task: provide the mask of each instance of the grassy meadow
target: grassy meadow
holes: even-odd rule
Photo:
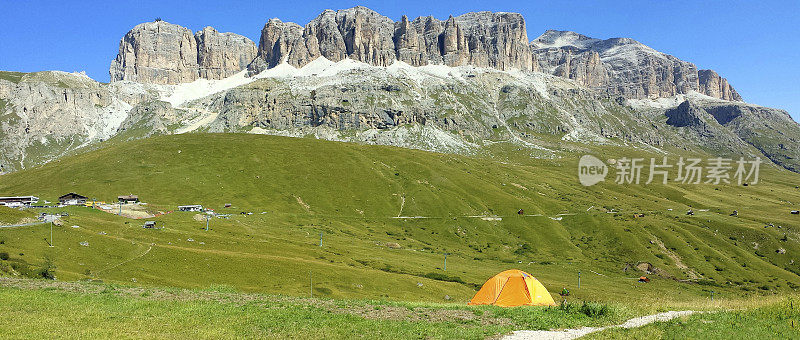
[[[579,320],[572,324],[552,321],[549,328],[615,323],[616,319],[674,308],[715,308],[726,302],[793,294],[800,285],[798,215],[789,214],[800,203],[799,175],[764,164],[758,185],[614,184],[613,174],[592,188],[578,184],[577,161],[584,152],[605,158],[662,156],[635,149],[619,150],[601,146],[567,151],[552,159],[532,159],[509,145],[493,145],[492,157],[443,154],[397,148],[282,137],[234,134],[188,134],[109,143],[95,150],[58,160],[40,167],[0,176],[0,195],[35,195],[52,202],[69,191],[112,203],[118,195],[137,194],[155,216],[159,229],[142,229],[143,221],[85,207],[18,210],[0,207],[0,225],[12,224],[42,212],[68,212],[50,238],[50,225],[0,229],[0,251],[10,256],[0,262],[0,276],[22,277],[20,268],[51,270],[58,282],[83,281],[158,289],[170,287],[198,290],[224,286],[239,292],[343,301],[380,300],[382,304],[443,304],[462,307],[489,277],[512,267],[532,273],[554,296],[565,287],[571,291],[568,302],[596,301],[618,307],[615,316],[599,320]],[[261,337],[266,331],[244,321],[225,322],[225,315],[235,315],[228,306],[142,300],[115,296],[92,296],[2,288],[0,301],[31,306],[47,299],[53,310],[68,309],[84,298],[98,315],[125,315],[112,312],[118,306],[160,315],[160,309],[174,304],[179,318],[218,314],[219,333],[197,333],[201,337]],[[290,308],[297,318],[346,324],[343,333],[371,327],[372,320],[354,322],[341,314],[327,321],[323,312]],[[457,333],[455,337],[479,337],[534,325],[516,322]],[[201,204],[229,217],[210,219],[210,231],[198,213],[175,211],[180,204]],[[253,322],[276,317],[273,309],[245,306]],[[436,324],[418,334],[445,336],[447,326]],[[129,323],[132,333],[149,316],[140,314]],[[651,283],[637,283],[640,275],[649,276]],[[537,315],[539,309],[523,309],[525,314]],[[29,312],[47,318],[36,307]],[[387,327],[405,328],[402,322]],[[716,300],[709,306],[712,290]],[[17,329],[7,324],[1,330]],[[100,336],[104,333],[75,333]]]
[[[416,338],[479,339],[520,329],[545,329],[551,327],[573,327],[621,322],[632,312],[624,307],[612,307],[600,315],[590,314],[581,304],[574,308],[549,307],[533,308],[504,308],[489,306],[466,306],[462,304],[442,304],[372,300],[341,300],[238,293],[229,287],[217,286],[202,290],[143,288],[126,285],[94,283],[68,283],[10,279],[0,281],[0,299],[5,311],[0,323],[0,337],[24,339],[45,338],[201,338],[205,339],[262,338],[351,338],[356,334],[372,339],[391,337]]]

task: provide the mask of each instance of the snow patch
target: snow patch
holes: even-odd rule
[[[675,107],[687,100],[724,103],[728,101],[706,95],[693,90],[692,90],[685,94],[679,94],[674,96],[651,99],[652,98],[638,99],[627,99],[625,103],[636,109],[667,109]]]
[[[507,71],[503,71],[487,68],[479,68],[471,66],[461,66],[455,67],[438,64],[432,64],[416,67],[397,60],[391,65],[386,67],[374,66],[348,58],[334,62],[323,57],[319,57],[300,68],[296,68],[284,62],[274,67],[267,69],[252,77],[247,77],[247,71],[244,70],[230,77],[219,80],[198,79],[190,83],[185,83],[177,85],[146,85],[140,84],[134,92],[156,91],[162,100],[170,103],[173,107],[178,108],[191,101],[199,99],[240,86],[245,85],[258,79],[273,78],[295,78],[314,77],[336,82],[342,80],[335,77],[343,73],[360,70],[381,71],[390,76],[410,79],[420,83],[428,79],[453,79],[466,82],[465,75],[469,74],[495,72],[509,74],[521,79],[529,78],[541,94],[547,97],[547,86],[543,77],[537,76],[532,72],[526,72],[514,69]]]
[[[298,73],[298,76],[308,76],[329,77],[334,76],[340,73],[360,69],[371,69],[375,67],[362,62],[347,58],[337,62],[333,62],[323,57],[320,57],[301,68]]]
[[[178,108],[188,102],[202,98],[217,93],[222,92],[240,86],[245,85],[255,80],[254,78],[247,77],[247,71],[244,70],[232,76],[219,80],[198,79],[190,83],[184,83],[179,85],[175,85],[172,93],[168,96],[161,99],[170,103],[173,107]]]
[[[254,127],[247,133],[254,134],[268,134],[268,131],[260,127]]]
[[[557,32],[553,33],[547,32],[535,40],[534,44],[536,48],[551,48],[574,47],[584,49],[588,47],[592,44],[601,41],[600,39],[591,38],[578,34],[578,33],[566,31],[567,32]],[[558,35],[554,38],[552,37]]]
[[[296,75],[298,70],[294,67],[284,62],[272,68],[267,69],[256,75],[252,78],[258,79],[267,78],[280,78],[291,77]]]

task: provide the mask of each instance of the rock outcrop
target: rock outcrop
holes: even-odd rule
[[[139,24],[126,34],[120,43],[118,56],[112,62],[110,69],[111,81],[124,80],[162,84],[174,84],[193,81],[198,78],[197,49],[197,43],[191,31],[187,28],[161,21]]]
[[[259,46],[258,58],[250,68],[252,74],[285,61],[296,67],[301,67],[319,57],[337,61],[347,58],[378,66],[388,66],[399,60],[414,66],[433,64],[442,64],[450,66],[470,65],[496,68],[502,70],[514,68],[525,70],[534,70],[536,64],[529,49],[525,22],[521,15],[514,13],[494,13],[488,12],[468,13],[458,17],[451,17],[444,22],[431,17],[420,17],[410,22],[404,15],[398,23],[367,8],[361,6],[338,11],[326,10],[304,27],[291,23],[284,23],[277,19],[270,20],[263,28]]]
[[[786,111],[749,104],[730,102],[703,102],[700,106],[720,124],[733,132],[743,140],[757,149],[775,163],[791,171],[800,172],[800,130],[797,124]]]
[[[221,79],[226,78],[244,69],[252,62],[256,55],[257,51],[255,43],[245,37],[231,33],[221,33],[217,31],[212,27],[206,27],[195,34],[198,49],[197,58],[199,77],[207,79]]]
[[[5,171],[15,170],[38,165],[57,158],[69,151],[92,142],[98,142],[113,136],[119,123],[123,120],[131,106],[118,99],[117,89],[105,84],[99,83],[81,74],[74,74],[56,71],[19,74],[19,78],[8,77],[8,72],[0,71],[0,164]]]
[[[222,79],[242,70],[252,61],[255,55],[255,44],[245,37],[231,33],[220,33],[209,26],[194,35],[188,28],[162,21],[138,24],[122,38],[117,57],[111,62],[110,73],[111,81],[127,80],[145,83],[166,84],[176,84],[193,81],[199,78]]]
[[[594,89],[606,92],[610,95],[631,98],[649,98],[668,97],[693,91],[715,98],[734,101],[742,101],[740,97],[724,78],[709,70],[698,71],[694,64],[660,52],[629,38],[615,38],[604,40],[594,39],[574,32],[549,30],[531,43],[532,50],[544,72],[575,80],[584,85]]]
[[[731,101],[742,101],[742,98],[728,82],[725,78],[720,77],[714,70],[698,70],[699,78],[699,92],[715,98]]]
[[[365,7],[358,6],[349,9],[324,11],[304,26],[271,18],[263,27],[257,48],[250,39],[231,33],[220,33],[209,26],[193,35],[188,29],[161,21],[139,24],[122,39],[118,56],[111,64],[111,80],[129,80],[148,83],[173,84],[192,81],[199,78],[220,79],[230,76],[246,68],[250,76],[283,63],[299,68],[321,57],[336,62],[347,58],[376,66],[388,66],[399,60],[413,66],[436,65],[459,66],[468,65],[506,70],[540,71],[573,80],[584,86],[610,95],[636,99],[668,97],[695,91],[711,97],[731,101],[741,101],[741,97],[727,81],[712,70],[698,70],[694,64],[660,52],[629,38],[595,39],[574,32],[549,30],[530,43],[524,18],[518,13],[471,12],[442,21],[429,16],[410,20],[405,15],[397,22]]]
[[[667,117],[666,124],[676,127],[685,127],[689,126],[696,127],[703,127],[704,122],[700,115],[706,114],[687,100],[682,103],[677,107],[669,109],[665,112],[665,116]]]

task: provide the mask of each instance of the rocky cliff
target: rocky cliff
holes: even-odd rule
[[[413,66],[435,65],[458,66],[468,65],[506,70],[539,71],[573,80],[584,86],[615,96],[630,98],[657,98],[697,92],[712,97],[730,101],[742,101],[741,97],[727,81],[712,70],[699,70],[694,64],[660,52],[629,38],[595,39],[572,32],[550,30],[529,43],[525,19],[518,13],[473,12],[442,20],[427,16],[410,20],[405,15],[397,22],[365,7],[360,6],[336,11],[326,10],[304,26],[271,18],[263,27],[258,47],[248,39],[232,33],[220,33],[209,27],[193,35],[187,28],[163,22],[144,23],[137,26],[122,39],[118,56],[111,64],[111,79],[166,84],[190,82],[198,78],[221,79],[247,68],[249,77],[284,63],[300,68],[320,57],[336,62],[347,58],[376,66],[388,66],[399,60]]]
[[[197,43],[197,52],[198,75],[200,78],[211,79],[221,79],[229,77],[238,72],[245,69],[254,59],[257,51],[255,43],[245,37],[231,33],[221,33],[217,31],[212,27],[206,27],[195,34],[195,39]]]
[[[194,35],[188,28],[160,21],[138,24],[122,38],[120,43],[119,52],[111,64],[110,75],[112,81],[127,80],[145,83],[164,84],[176,84],[193,81],[199,78],[220,79],[228,77],[244,69],[255,57],[256,48],[254,43],[245,37],[231,33],[220,33],[209,26]]]
[[[195,131],[264,133],[392,145],[446,152],[470,153],[497,142],[514,143],[537,157],[554,157],[578,143],[640,145],[650,149],[702,152],[723,155],[762,155],[788,169],[800,172],[800,127],[784,111],[743,103],[738,93],[719,74],[654,50],[629,38],[595,39],[572,32],[549,31],[528,44],[525,22],[519,14],[480,12],[439,20],[432,17],[392,20],[363,7],[337,11],[325,11],[305,26],[273,19],[265,24],[258,45],[237,34],[221,33],[210,27],[197,32],[161,21],[138,25],[122,38],[119,54],[110,66],[113,82],[104,85],[83,75],[60,72],[17,73],[0,71],[0,163],[6,171],[29,167],[108,139],[145,138],[154,134],[188,133]]]
[[[736,91],[728,82],[726,79],[721,77],[714,70],[698,70],[699,92],[712,97],[732,101],[742,101],[742,97]]]
[[[155,85],[125,81],[102,84],[80,75],[57,72],[12,75],[0,74],[0,163],[8,170],[30,167],[110,138],[122,140],[161,134],[204,132],[242,132],[315,137],[324,139],[390,145],[443,152],[466,153],[482,152],[495,142],[513,143],[533,157],[560,157],[581,143],[641,146],[668,152],[684,150],[722,155],[768,158],[788,169],[800,172],[800,127],[783,111],[737,102],[725,101],[694,93],[656,100],[615,98],[565,78],[534,72],[506,72],[491,68],[395,65],[386,68],[346,59],[335,63],[321,58],[298,70],[286,64],[248,79],[240,74],[231,78],[175,85]]]
[[[0,71],[0,169],[7,171],[38,165],[57,158],[73,150],[108,138],[116,134],[117,127],[125,118],[131,106],[120,98],[126,98],[133,103],[137,102],[135,98],[124,93],[115,85],[107,85],[99,83],[81,74],[73,74],[55,71],[41,72],[25,74]]]
[[[319,57],[337,61],[347,58],[378,66],[387,66],[399,60],[414,66],[433,64],[442,64],[450,66],[470,65],[496,68],[502,70],[513,68],[525,70],[534,70],[534,62],[528,44],[525,22],[521,15],[514,13],[493,13],[489,12],[469,13],[443,21],[430,17],[421,17],[411,21],[404,16],[397,22],[361,6],[338,11],[326,10],[304,27],[291,23],[284,23],[277,19],[270,20],[263,28],[259,46],[258,59],[251,68],[251,73],[257,73],[268,67],[273,67],[284,61],[296,67],[301,67]]]
[[[549,30],[531,43],[533,54],[537,57],[542,71],[575,80],[584,85],[614,95],[620,95],[629,98],[649,98],[668,97],[693,91],[712,97],[730,101],[742,101],[741,97],[726,80],[711,70],[698,70],[694,64],[657,51],[637,41],[627,38],[615,38],[603,40],[591,38],[574,32]]]

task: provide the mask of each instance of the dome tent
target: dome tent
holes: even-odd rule
[[[556,305],[546,288],[535,278],[526,272],[519,270],[506,270],[496,275],[488,280],[470,301],[468,305],[494,305],[504,307],[508,307],[528,305],[529,306],[552,306]]]

